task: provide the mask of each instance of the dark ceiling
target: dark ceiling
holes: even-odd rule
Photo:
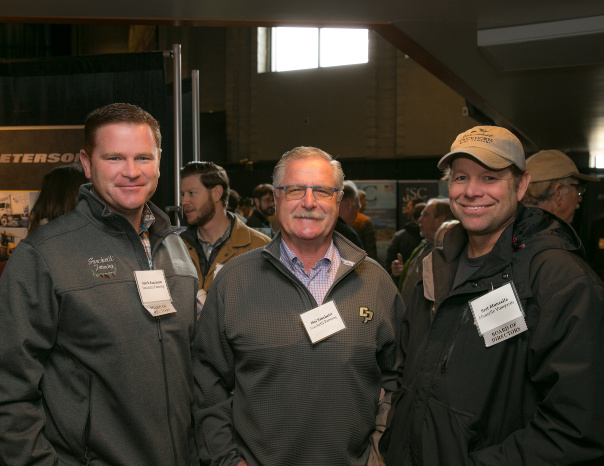
[[[604,151],[604,2],[600,0],[540,0],[510,0],[503,2],[467,0],[444,1],[424,0],[308,0],[304,2],[285,2],[281,0],[170,0],[80,2],[61,0],[42,2],[38,0],[0,1],[0,22],[86,23],[91,22],[213,26],[309,24],[368,25],[463,96],[472,105],[496,123],[514,130],[522,139],[528,152],[550,148],[571,152]]]

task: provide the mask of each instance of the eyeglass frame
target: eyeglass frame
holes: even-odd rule
[[[274,188],[275,191],[283,191],[285,198],[289,200],[299,200],[304,198],[308,189],[311,189],[311,191],[315,200],[324,201],[331,200],[336,192],[342,191],[338,189],[330,186],[316,185],[318,186],[309,186],[293,184],[291,185],[286,185]],[[286,190],[289,187],[295,187],[304,188],[304,191],[302,191],[302,195],[298,198],[288,198]],[[323,198],[317,199],[315,192],[315,188],[327,188],[333,191],[330,197]]]
[[[577,195],[582,197],[585,195],[587,188],[587,187],[585,184],[581,183],[569,183],[568,185],[574,187],[577,193]]]

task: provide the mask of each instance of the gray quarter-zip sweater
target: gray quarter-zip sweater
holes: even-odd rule
[[[318,306],[309,291],[280,260],[281,237],[279,233],[269,244],[230,260],[216,277],[197,325],[194,364],[196,409],[195,414],[197,443],[203,460],[212,465],[236,465],[242,458],[250,465],[359,465],[378,464],[370,443],[380,434],[376,421],[378,411],[385,413],[390,404],[388,394],[378,407],[381,387],[388,393],[396,389],[396,368],[401,356],[398,340],[403,311],[402,299],[388,274],[364,252],[338,234],[333,239],[342,259],[334,282],[323,302],[333,301],[347,328],[312,345],[299,315]]]

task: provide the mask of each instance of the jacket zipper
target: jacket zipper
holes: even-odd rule
[[[440,369],[441,373],[445,373],[447,368],[448,363],[453,350],[463,321],[468,311],[468,306],[466,305],[458,322],[453,339],[447,353],[441,362]]]
[[[155,317],[157,325],[158,339],[160,344],[162,364],[164,382],[164,386],[166,395],[166,411],[168,427],[172,446],[173,449],[174,465],[178,465],[176,450],[176,445],[173,432],[171,420],[170,402],[169,389],[166,365],[165,358],[165,352],[163,342],[161,327],[161,321],[160,317]]]
[[[174,438],[174,434],[171,421],[170,398],[166,364],[165,357],[165,350],[163,342],[163,337],[161,327],[161,318],[159,317],[155,317],[158,335],[158,340],[160,345],[164,385],[166,397],[166,409],[167,421],[173,453],[174,465],[177,466],[178,464],[176,443]],[[151,246],[151,257],[149,267],[152,271],[154,268],[154,263],[153,259],[159,247],[171,232],[160,237],[156,243]]]
[[[89,373],[88,386],[88,392],[89,400],[87,416],[86,422],[83,433],[82,437],[82,441],[84,449],[84,452],[80,459],[80,463],[84,465],[89,465],[92,459],[89,457],[88,444],[90,432],[91,416],[92,390],[92,377]]]

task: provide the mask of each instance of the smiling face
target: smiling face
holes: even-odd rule
[[[186,216],[188,224],[200,227],[204,226],[213,219],[216,213],[216,203],[220,201],[220,196],[222,193],[222,189],[219,185],[211,189],[206,188],[202,183],[198,174],[186,177],[181,180],[181,205]]]
[[[117,123],[102,126],[96,131],[95,145],[91,154],[81,151],[80,157],[86,176],[92,181],[94,194],[103,201],[111,211],[124,215],[133,225],[135,229],[139,228],[141,215],[145,204],[151,198],[157,187],[159,175],[160,151],[156,144],[152,131],[147,124],[135,124]]]
[[[450,207],[456,217],[467,231],[470,239],[480,238],[484,242],[491,244],[495,243],[505,228],[514,218],[518,204],[524,195],[530,180],[528,173],[524,173],[517,187],[511,169],[495,170],[490,169],[471,158],[458,155],[453,161],[451,167],[451,182],[449,188]]]
[[[276,194],[276,210],[283,238],[288,244],[300,249],[306,244],[315,247],[328,247],[331,241],[333,231],[338,215],[338,202],[340,193],[336,192],[329,200],[315,200],[312,190],[307,189],[302,199],[296,200],[286,200],[284,190],[278,190]],[[293,185],[337,187],[332,166],[325,159],[314,157],[301,159],[294,159],[288,162],[285,168],[283,177],[280,181],[281,186]]]

